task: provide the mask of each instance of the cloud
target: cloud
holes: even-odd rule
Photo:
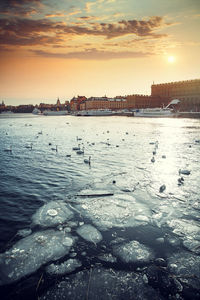
[[[42,2],[42,0],[1,0],[0,5],[0,14],[4,15],[17,16],[27,17],[31,15],[32,14],[36,14],[38,9],[44,6]]]
[[[66,15],[67,14],[60,13],[56,13],[54,14],[46,14],[45,17],[48,18],[62,17],[65,17]]]
[[[91,23],[82,25],[68,25],[63,22],[54,22],[48,18],[36,20],[24,18],[8,18],[0,19],[0,44],[5,45],[32,45],[36,45],[37,41],[43,45],[56,43],[57,44],[62,42],[68,38],[74,36],[89,35],[98,36],[102,36],[108,39],[127,35],[131,35],[141,37],[149,37],[160,38],[167,35],[155,33],[155,30],[161,29],[164,26],[168,26],[163,22],[163,18],[156,16],[144,21],[132,20],[127,21],[123,20],[116,23]]]
[[[40,50],[29,50],[37,56],[49,58],[54,58],[71,59],[75,59],[94,60],[101,60],[122,59],[145,57],[152,55],[154,53],[146,52],[137,52],[125,51],[121,52],[107,51],[100,51],[94,48],[88,50],[77,52],[62,53],[58,53],[48,52]]]

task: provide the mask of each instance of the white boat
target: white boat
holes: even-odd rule
[[[85,110],[79,111],[74,114],[77,116],[109,116],[113,115],[113,111],[108,109],[95,109],[97,110],[91,109],[93,110]]]
[[[60,111],[56,111],[46,110],[43,112],[43,115],[48,116],[60,116],[67,115],[70,113],[66,110]]]
[[[166,107],[160,108],[153,108],[139,109],[134,112],[134,116],[137,117],[174,117],[178,115],[178,111],[177,113],[173,108],[170,108],[171,105],[175,105],[179,103],[181,101],[177,99],[173,99]]]
[[[38,108],[34,108],[34,111],[33,109],[32,114],[36,115],[40,115],[41,113],[41,112]]]
[[[1,114],[5,115],[14,114],[14,112],[10,111],[2,111]]]

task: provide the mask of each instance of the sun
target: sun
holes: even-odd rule
[[[169,63],[174,63],[175,61],[175,57],[173,56],[169,56],[167,60],[168,60]]]

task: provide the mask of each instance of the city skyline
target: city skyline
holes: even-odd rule
[[[81,1],[83,0],[65,1],[22,0],[2,0],[0,6],[0,57],[1,61],[0,96],[8,105],[13,105],[45,102],[54,103],[58,96],[63,102],[79,94],[87,97],[94,96],[104,96],[113,97],[117,95],[142,94],[151,95],[151,84],[193,79],[199,78],[200,61],[199,57],[200,47],[200,39],[198,31],[200,27],[200,0],[177,0],[171,1],[159,0],[143,0],[139,1],[111,0]]]

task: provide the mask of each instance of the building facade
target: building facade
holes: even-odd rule
[[[104,109],[119,110],[128,108],[127,107],[127,99],[125,98],[119,97],[113,98],[109,98],[105,96],[106,97],[91,97],[86,100],[83,101],[80,105],[80,110],[89,110]]]
[[[134,95],[130,95],[126,96],[127,100],[127,108],[130,109],[136,109],[147,108],[158,107],[162,107],[165,103],[164,104],[160,96],[154,96],[144,95],[132,94]]]
[[[180,111],[200,111],[200,79],[195,79],[197,80],[191,80],[174,82],[161,84],[153,84],[151,87],[151,94],[154,98],[159,96],[165,103],[170,101],[174,99],[178,99],[181,100],[177,107]]]
[[[80,106],[82,102],[84,102],[87,98],[84,96],[76,96],[78,97],[73,97],[70,102],[70,109],[71,111],[75,111],[80,110]]]

